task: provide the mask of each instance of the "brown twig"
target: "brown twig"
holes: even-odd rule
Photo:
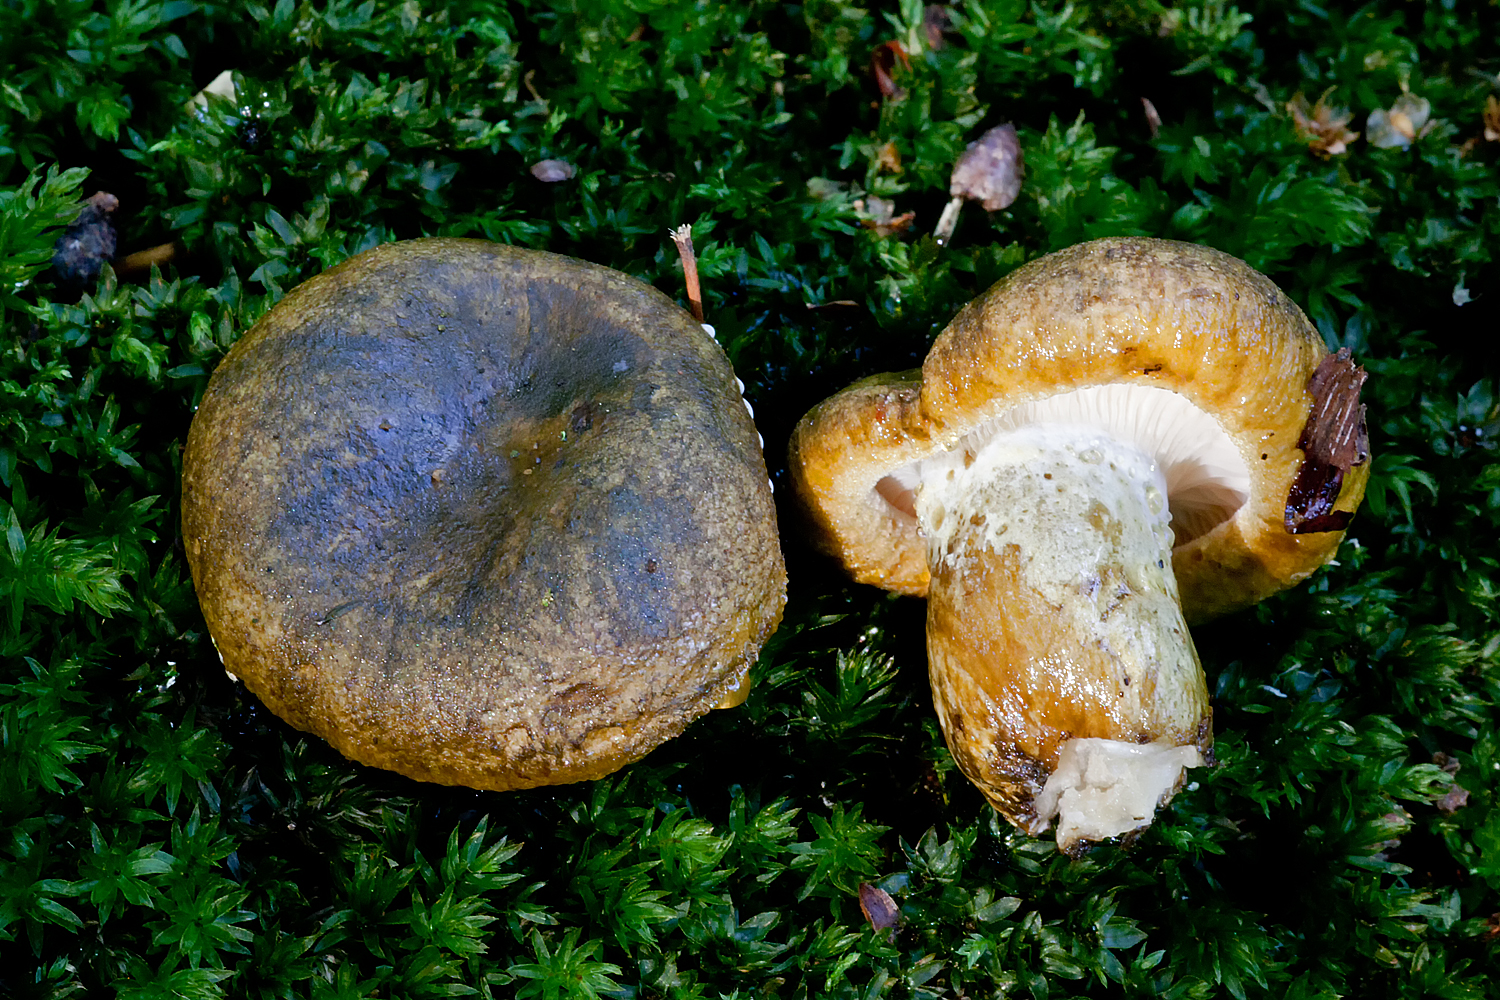
[[[548,103],[539,93],[532,82],[536,72],[533,68],[527,72],[523,78],[523,84],[533,98],[535,102],[541,105],[544,109],[548,108]]]
[[[695,253],[692,242],[691,224],[683,224],[677,228],[668,231],[680,255],[684,272],[687,294],[693,315],[699,323],[704,322],[704,315],[700,284]]]
[[[174,260],[177,254],[177,246],[174,242],[163,244],[132,253],[118,260],[114,266],[118,276],[126,280],[131,280],[149,273],[152,266],[162,267]]]

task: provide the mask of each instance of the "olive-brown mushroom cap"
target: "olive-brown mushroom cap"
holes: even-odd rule
[[[1297,443],[1313,402],[1307,384],[1328,352],[1305,316],[1271,281],[1234,257],[1200,246],[1163,240],[1122,238],[1093,241],[1048,255],[1020,268],[966,306],[939,336],[920,371],[867,378],[825,401],[804,417],[791,438],[790,462],[794,485],[820,547],[840,560],[855,579],[904,593],[925,596],[929,580],[925,549],[916,520],[893,493],[890,472],[952,447],[965,435],[1013,407],[1084,387],[1129,384],[1173,390],[1213,417],[1236,446],[1250,473],[1250,497],[1228,519],[1174,549],[1173,564],[1186,618],[1191,624],[1250,605],[1307,576],[1334,555],[1343,531],[1291,535],[1284,525],[1289,492],[1305,457]],[[1369,466],[1367,461],[1346,473],[1336,509],[1354,511],[1362,497]]]
[[[362,762],[430,781],[503,789],[597,778],[637,759],[733,693],[781,616],[786,582],[763,457],[729,363],[713,338],[664,295],[625,274],[563,257],[470,240],[427,239],[381,246],[297,287],[235,346],[215,373],[189,433],[183,472],[183,527],[188,559],[205,617],[226,666],[280,716]]]

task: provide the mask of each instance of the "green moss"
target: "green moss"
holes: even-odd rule
[[[786,996],[1494,996],[1494,914],[1500,911],[1500,362],[1494,315],[1500,223],[1500,143],[1483,139],[1485,99],[1497,93],[1494,4],[1376,2],[1356,10],[1265,4],[972,0],[950,8],[941,48],[931,43],[922,5],[625,0],[416,3],[0,2],[0,606],[0,993],[21,996]],[[1309,314],[1331,347],[1348,346],[1365,365],[1376,474],[1338,563],[1296,590],[1196,633],[1214,697],[1220,767],[1201,773],[1143,837],[1072,860],[998,822],[950,761],[929,709],[921,605],[846,583],[786,531],[792,602],[743,709],[715,714],[621,775],[587,785],[500,795],[426,786],[353,766],[275,720],[219,669],[186,578],[177,525],[178,454],[195,402],[221,355],[288,287],[368,246],[420,234],[486,237],[586,257],[683,295],[668,226],[694,224],[709,316],[747,385],[779,486],[789,428],[809,403],[859,376],[914,366],[956,307],[1029,258],[1094,235],[1142,233],[1210,243],[1264,268]],[[58,230],[99,187],[116,193],[122,253],[177,240],[178,262],[133,284],[106,273],[76,300],[46,273]],[[1020,200],[991,218],[971,204],[947,248],[930,241],[954,156],[987,126],[1015,122],[1029,167]],[[1329,160],[1310,154],[1285,106],[1298,92],[1367,115],[1406,91],[1432,102],[1431,126],[1407,150],[1358,143]],[[862,880],[889,891],[903,914],[894,938],[868,928],[855,891]],[[862,224],[861,199],[873,194],[917,215],[912,231],[885,237]],[[910,55],[890,68],[899,95],[882,96],[868,70],[875,47],[894,40]],[[189,113],[188,99],[226,68],[238,95]],[[574,179],[543,185],[528,169],[544,157],[572,162]],[[1161,114],[1153,137],[1140,98]]]

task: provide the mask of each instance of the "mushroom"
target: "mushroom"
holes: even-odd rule
[[[728,360],[709,334],[663,294],[633,278],[590,263],[473,240],[423,239],[377,247],[295,288],[239,341],[214,373],[189,432],[183,467],[183,532],[190,569],[210,632],[226,667],[278,715],[358,761],[429,781],[500,790],[597,778],[641,757],[710,709],[742,699],[750,666],[781,617],[786,587],[771,494],[758,436]]]
[[[1011,123],[988,129],[978,140],[970,143],[955,163],[950,179],[951,199],[942,212],[934,232],[936,243],[946,244],[953,235],[964,199],[980,201],[986,212],[1000,211],[1013,203],[1020,193],[1024,172],[1024,159],[1017,132]]]
[[[1270,281],[1239,260],[1200,246],[1150,239],[1106,239],[1054,253],[1022,267],[964,308],[939,336],[920,370],[866,378],[815,407],[797,426],[789,449],[792,478],[815,541],[859,581],[928,599],[927,641],[935,707],[957,765],[1010,822],[1036,834],[1055,821],[1059,845],[1072,848],[1144,827],[1181,784],[1183,769],[1211,762],[1211,713],[1204,676],[1186,626],[1254,603],[1306,577],[1334,554],[1369,473],[1359,388],[1365,374],[1342,353],[1330,356],[1304,315]]]

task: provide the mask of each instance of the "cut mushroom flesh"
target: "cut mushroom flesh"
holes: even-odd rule
[[[1014,407],[967,435],[954,448],[892,473],[877,489],[886,500],[917,520],[927,545],[929,570],[928,650],[937,712],[959,765],[1005,815],[1034,833],[1056,820],[1058,842],[1063,847],[1123,834],[1151,822],[1156,805],[1172,797],[1185,767],[1202,765],[1209,736],[1207,687],[1181,611],[1172,564],[1173,543],[1202,534],[1232,515],[1249,493],[1249,474],[1243,457],[1215,420],[1178,393],[1153,387],[1114,385],[1087,388]]]

